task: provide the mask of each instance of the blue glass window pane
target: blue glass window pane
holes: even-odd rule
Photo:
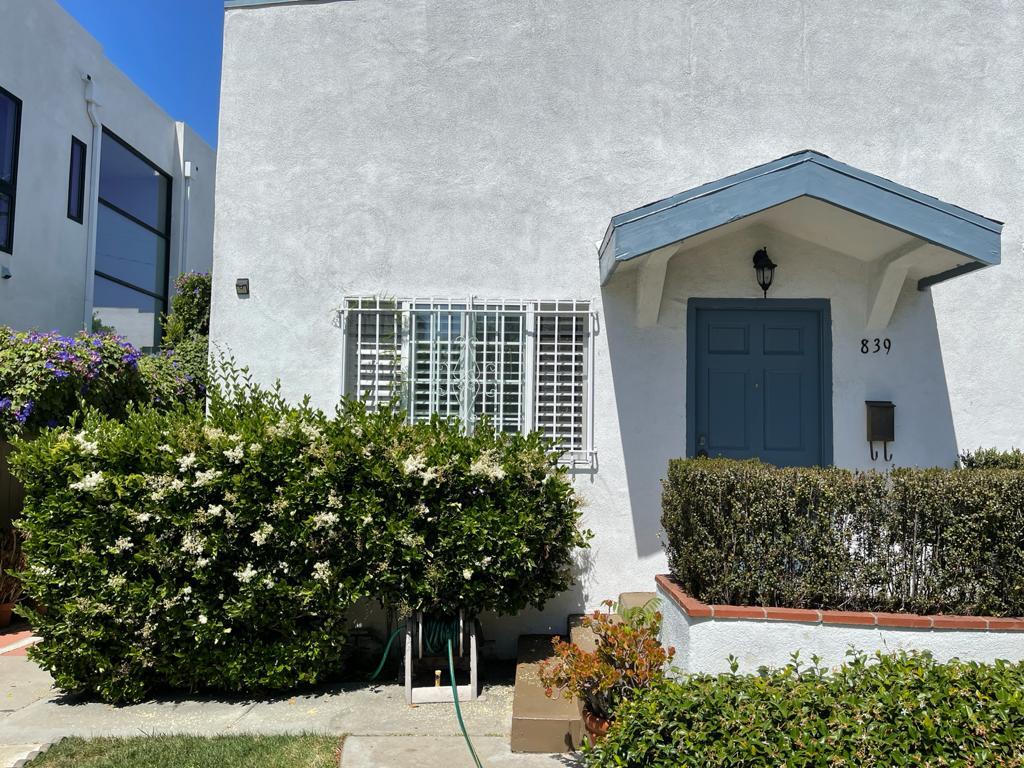
[[[71,152],[69,176],[68,217],[80,223],[83,221],[84,207],[84,195],[86,152],[86,145],[73,137],[71,148]]]
[[[168,217],[169,181],[168,177],[134,153],[112,136],[104,134],[102,142],[99,197],[164,234],[168,234]]]
[[[101,204],[98,213],[96,270],[110,275],[147,291],[165,296],[167,287],[166,263],[166,240]]]
[[[13,183],[16,164],[15,159],[15,153],[17,142],[18,104],[14,99],[4,93],[0,93],[0,182]]]
[[[0,249],[9,251],[11,242],[11,218],[10,214],[11,208],[11,201],[8,195],[0,193]]]
[[[95,279],[94,296],[93,331],[110,331],[126,337],[129,342],[144,352],[152,352],[157,348],[160,337],[159,322],[161,314],[164,310],[164,302],[139,292],[105,279],[97,274]]]

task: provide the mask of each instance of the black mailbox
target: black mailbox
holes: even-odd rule
[[[894,404],[890,401],[866,401],[866,417],[867,439],[869,443],[870,453],[872,460],[876,460],[878,456],[873,444],[879,442],[883,443],[883,455],[886,461],[890,461],[892,457],[888,452],[888,443],[893,442],[895,438],[894,433]]]

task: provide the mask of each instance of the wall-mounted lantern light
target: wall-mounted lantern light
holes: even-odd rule
[[[753,257],[753,264],[756,274],[758,284],[762,288],[765,298],[773,280],[775,270],[777,266],[768,256],[766,248],[762,248],[755,253]]]
[[[249,278],[240,278],[236,280],[236,294],[240,297],[244,298],[249,296]]]

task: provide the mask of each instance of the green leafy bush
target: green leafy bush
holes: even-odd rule
[[[0,439],[65,422],[83,401],[112,415],[121,415],[131,401],[146,399],[146,381],[138,370],[139,352],[119,336],[83,334],[64,336],[58,333],[16,332],[0,326]]]
[[[593,768],[620,766],[678,767],[833,766],[860,768],[899,766],[1024,766],[1024,664],[937,663],[930,655],[899,655],[856,656],[834,673],[793,663],[784,668],[755,675],[697,675],[663,683],[623,702],[605,740],[587,753],[585,762]]]
[[[41,429],[67,423],[83,406],[93,407],[112,417],[123,417],[131,403],[157,403],[166,406],[195,397],[195,389],[182,372],[174,368],[155,374],[149,366],[149,359],[121,337],[113,335],[80,333],[73,336],[64,336],[57,332],[19,332],[0,326],[0,439],[23,434],[33,434]]]
[[[211,276],[207,273],[188,272],[181,275],[175,280],[175,292],[171,300],[171,312],[164,319],[163,352],[151,360],[144,361],[154,374],[170,382],[170,388],[174,390],[178,379],[183,379],[194,391],[193,398],[201,399],[209,382],[209,335],[211,288]]]
[[[1024,469],[1024,452],[1015,448],[1009,451],[1001,451],[995,448],[983,449],[979,448],[975,451],[963,451],[959,457],[961,466],[965,468],[980,469],[986,468],[1017,469]]]
[[[670,570],[685,591],[706,602],[806,608],[1004,615],[1024,615],[1024,501],[1024,472],[1005,470],[895,469],[888,473],[861,473],[838,469],[782,469],[752,461],[696,459],[672,461],[664,484],[662,521]]]
[[[496,435],[485,429],[470,437],[442,421],[414,427],[390,409],[368,414],[361,405],[346,401],[332,419],[305,404],[289,405],[275,392],[237,382],[212,391],[207,419],[198,403],[164,411],[144,406],[118,422],[90,409],[80,429],[45,430],[35,441],[19,443],[11,466],[25,484],[26,587],[48,611],[32,617],[43,640],[31,653],[64,690],[95,693],[109,701],[137,700],[158,687],[252,691],[283,689],[336,676],[345,664],[346,611],[358,599],[371,598],[407,609],[511,612],[544,601],[569,586],[572,551],[585,543],[573,490],[540,438]]]

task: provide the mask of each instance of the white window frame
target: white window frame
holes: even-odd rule
[[[538,429],[562,446],[562,462],[573,467],[596,467],[594,436],[594,337],[598,331],[597,315],[590,300],[501,300],[420,298],[398,299],[369,296],[346,297],[340,314],[343,342],[341,381],[343,397],[355,397],[376,408],[397,396],[410,421],[425,419],[434,412],[456,418],[470,429],[485,412],[497,429],[525,433]],[[570,409],[557,403],[559,396],[570,401]]]

